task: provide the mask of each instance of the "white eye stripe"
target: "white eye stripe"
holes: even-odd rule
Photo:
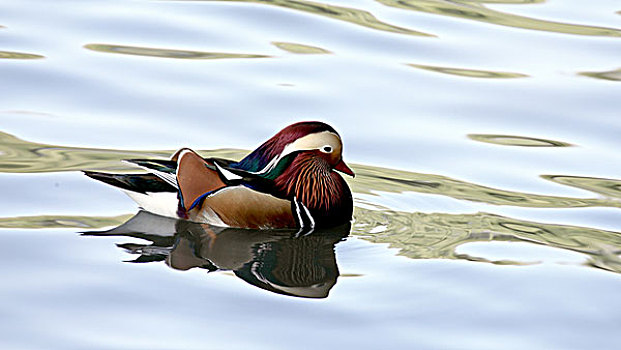
[[[272,170],[278,163],[282,159],[286,156],[297,151],[315,150],[318,149],[325,153],[330,153],[341,148],[341,144],[340,137],[335,133],[328,131],[324,131],[318,133],[310,134],[302,137],[286,145],[281,153],[270,160],[268,164],[261,170],[250,173],[259,174],[267,173]],[[323,151],[324,147],[330,147],[331,151]]]
[[[283,157],[288,154],[298,151],[313,150],[318,149],[325,153],[332,153],[340,144],[340,138],[335,134],[328,131],[312,134],[300,138],[286,146],[280,156]],[[329,150],[324,149],[328,146]]]

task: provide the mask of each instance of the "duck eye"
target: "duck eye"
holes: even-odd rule
[[[320,150],[325,153],[331,153],[332,151],[332,147],[327,145],[325,146],[323,146]]]

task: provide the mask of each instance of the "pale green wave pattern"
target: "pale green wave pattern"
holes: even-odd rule
[[[266,58],[271,57],[266,55],[252,54],[227,53],[215,52],[208,52],[170,49],[118,45],[106,44],[88,44],[83,47],[93,51],[108,53],[164,58],[183,59],[220,59],[243,58]]]
[[[531,261],[489,260],[457,253],[457,247],[465,243],[498,241],[507,242],[525,242],[578,252],[585,255],[585,265],[621,273],[620,249],[621,245],[621,233],[577,226],[546,224],[515,219],[487,213],[466,214],[418,213],[409,213],[386,210],[369,210],[356,208],[354,234],[375,243],[388,243],[389,247],[399,249],[399,254],[414,259],[460,259],[492,263],[517,265],[531,263]],[[367,233],[375,227],[385,227],[385,231],[375,234]]]
[[[508,146],[535,147],[569,147],[574,145],[566,142],[551,140],[547,139],[513,135],[485,134],[468,134],[469,138],[476,141],[493,144]]]
[[[16,52],[4,51],[0,51],[0,59],[40,59],[45,58],[44,56],[35,54],[25,53]]]
[[[131,218],[133,215],[128,214],[111,217],[81,216],[61,215],[51,215],[29,216],[10,217],[0,218],[0,229],[5,229],[9,228],[16,229],[62,228],[81,229],[92,229],[113,226],[117,226]]]
[[[621,81],[621,68],[619,68],[619,69],[607,71],[593,72],[581,72],[577,74],[581,75],[602,80],[615,81]]]
[[[34,173],[68,171],[76,171],[88,169],[119,171],[135,170],[119,162],[123,159],[141,157],[169,157],[174,150],[154,151],[139,151],[106,149],[58,146],[25,141],[6,133],[0,132],[0,173]],[[226,150],[209,151],[208,154],[220,157],[238,158],[245,153],[243,150]]]
[[[605,196],[605,197],[621,199],[621,180],[579,176],[555,175],[542,175],[541,177],[548,180],[564,185],[582,189]]]
[[[199,1],[212,2],[217,1],[236,2],[253,3],[274,6],[330,18],[362,26],[368,28],[388,32],[418,36],[434,36],[430,34],[406,28],[393,25],[380,21],[370,12],[358,9],[327,4],[323,3],[303,0],[179,0],[182,1]]]
[[[434,72],[445,74],[465,77],[472,78],[495,79],[504,79],[519,78],[528,77],[528,75],[520,73],[495,71],[470,69],[450,67],[444,67],[427,65],[417,64],[406,64],[412,67]]]
[[[510,27],[550,32],[569,34],[593,36],[620,37],[621,33],[620,29],[566,23],[542,20],[493,10],[481,5],[485,3],[520,4],[528,4],[542,1],[486,1],[458,0],[454,1],[438,0],[375,0],[386,6],[408,10],[454,17]]]
[[[330,54],[331,51],[318,47],[307,45],[297,43],[285,42],[272,42],[272,44],[280,49],[291,53],[300,54]]]
[[[407,192],[412,192],[441,195],[457,199],[496,205],[536,208],[566,208],[589,207],[610,207],[621,208],[621,192],[615,193],[608,190],[611,186],[617,185],[619,180],[605,179],[600,179],[587,189],[583,185],[578,186],[573,182],[565,182],[561,184],[588,190],[598,195],[592,198],[579,198],[543,195],[504,190],[475,184],[440,175],[417,173],[385,168],[362,165],[356,165],[352,167],[356,173],[355,181],[350,182],[355,193],[372,194],[380,192],[398,193]],[[604,197],[598,196],[604,192],[609,195]]]
[[[460,18],[464,19],[517,28],[559,33],[592,36],[621,37],[621,29],[558,22],[539,19],[493,10],[484,6],[484,4],[505,4],[522,5],[540,3],[544,0],[457,0],[453,1],[443,0],[375,0],[380,4],[391,7],[420,12]],[[435,35],[394,25],[380,21],[371,12],[353,8],[331,5],[325,3],[302,0],[179,0],[183,1],[223,1],[253,3],[280,7],[326,17],[355,24],[373,29],[396,33],[421,36],[435,36]]]

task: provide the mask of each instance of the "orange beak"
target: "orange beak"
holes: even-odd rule
[[[334,169],[353,177],[355,177],[355,175],[353,171],[348,167],[342,159],[334,167]]]

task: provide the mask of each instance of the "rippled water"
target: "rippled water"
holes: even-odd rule
[[[334,2],[293,0],[202,1],[63,1],[0,2],[0,177],[0,239],[3,247],[1,348],[13,349],[346,348],[500,349],[615,349],[619,341],[621,275],[621,142],[621,65],[621,5],[616,1],[526,1],[350,0]],[[133,202],[116,190],[86,178],[78,170],[127,171],[123,158],[165,157],[182,145],[204,150],[203,154],[237,159],[290,122],[319,118],[333,125],[345,139],[345,157],[358,176],[350,181],[356,204],[354,225],[298,239],[287,232],[241,232],[169,220],[138,211]]]

